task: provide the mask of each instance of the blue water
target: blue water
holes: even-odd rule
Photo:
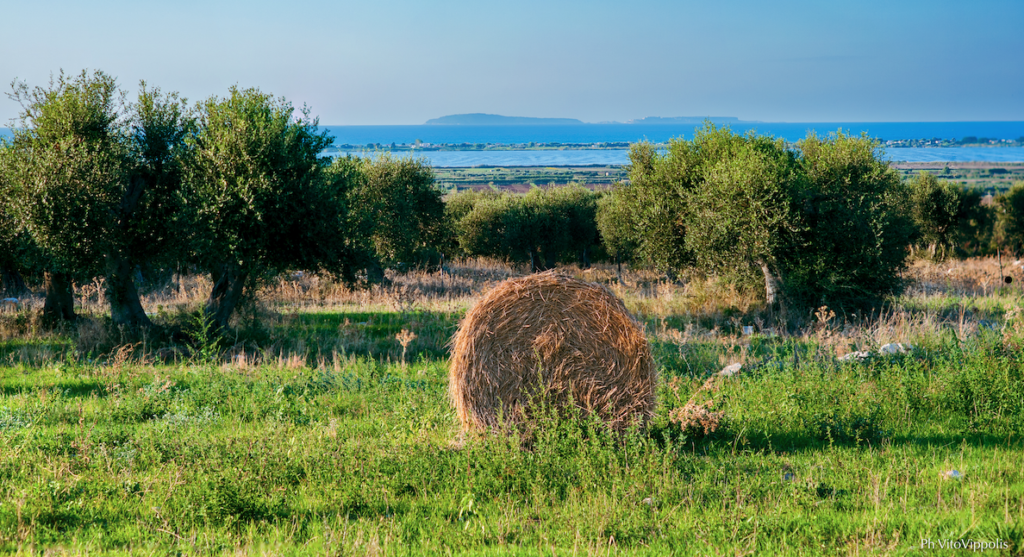
[[[651,141],[660,143],[676,137],[692,138],[695,125],[584,124],[579,125],[527,126],[442,126],[438,125],[390,126],[323,126],[335,139],[335,144],[365,145],[378,144],[383,147],[392,144],[414,143],[417,139],[427,143],[589,143]],[[823,135],[840,128],[852,134],[864,133],[881,140],[912,139],[960,139],[969,136],[1003,139],[1024,138],[1024,122],[922,122],[916,123],[777,123],[733,124],[731,130],[741,133],[750,130],[794,141],[801,139],[811,130]],[[553,150],[549,151],[426,151],[415,153],[437,167],[500,166],[566,166],[627,164],[628,159],[626,150]],[[887,157],[893,160],[915,162],[952,161],[1024,162],[1024,147],[990,148],[964,147],[960,148],[895,148],[887,150]],[[0,128],[0,137],[10,136],[10,129]]]
[[[323,126],[335,139],[336,144],[364,145],[369,144],[413,143],[417,139],[429,143],[560,143],[635,142],[645,139],[654,142],[664,142],[671,138],[692,138],[696,125],[583,124],[578,125],[526,126],[455,126],[433,125],[378,126]],[[910,139],[960,139],[970,136],[998,139],[1016,139],[1024,137],[1024,122],[925,122],[837,123],[745,123],[731,125],[732,130],[741,134],[750,130],[794,141],[801,139],[811,130],[823,135],[841,128],[852,134],[866,133],[871,137],[883,140]],[[0,137],[10,135],[10,130],[0,127]]]
[[[393,126],[324,126],[335,138],[335,144],[365,145],[370,144],[412,143],[418,139],[427,143],[495,143],[512,144],[532,142],[545,143],[583,143],[651,141],[660,143],[678,137],[692,139],[696,125],[656,125],[586,124],[582,125],[524,126],[443,126],[439,125]],[[880,140],[913,139],[961,139],[968,136],[983,137],[994,139],[1015,139],[1024,137],[1024,122],[946,122],[888,123],[760,123],[738,124],[729,127],[737,133],[744,133],[750,130],[794,141],[802,139],[812,130],[822,135],[841,129],[856,135],[863,133]]]
[[[509,150],[505,151],[422,151],[411,155],[418,158],[422,157],[434,167],[513,166],[562,166],[617,165],[628,164],[628,150]],[[975,147],[956,148],[894,148],[883,151],[883,156],[889,160],[911,162],[951,161],[1024,162],[1024,148],[1018,147],[993,148]],[[355,151],[355,155],[373,155],[373,152]],[[409,152],[398,152],[398,156],[410,156]]]

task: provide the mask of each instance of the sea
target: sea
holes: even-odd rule
[[[688,124],[582,124],[578,125],[521,125],[487,126],[434,125],[382,126],[323,126],[335,139],[335,144],[365,145],[370,144],[385,145],[414,143],[417,139],[427,143],[472,143],[517,144],[532,142],[541,143],[588,143],[649,141],[661,143],[673,138],[691,139],[700,125]],[[744,122],[728,126],[736,133],[753,131],[795,142],[812,132],[823,135],[839,130],[856,135],[864,134],[882,141],[905,139],[960,139],[970,136],[994,139],[1016,139],[1024,137],[1024,121],[994,121],[990,122],[922,122],[842,123],[778,123]]]
[[[429,144],[481,144],[568,143],[577,144],[650,142],[662,143],[674,138],[692,139],[699,125],[687,124],[582,124],[578,125],[515,125],[493,126],[431,125],[353,126],[322,126],[334,139],[334,147],[324,153],[331,155],[351,154],[370,155],[388,150],[392,144],[410,144],[418,141]],[[1024,121],[990,121],[986,122],[774,123],[752,122],[733,123],[729,127],[736,133],[756,132],[795,142],[813,133],[823,136],[838,130],[855,135],[865,134],[883,142],[904,139],[939,139],[956,140],[971,136],[996,140],[1016,140],[1024,142]],[[401,151],[398,155],[422,158],[434,167],[514,166],[564,166],[619,165],[628,163],[628,151],[624,149],[570,149],[564,150],[515,150]],[[951,161],[1024,162],[1024,147],[994,147],[883,148],[879,155],[894,161],[919,162]],[[0,127],[0,137],[10,136],[10,130]]]

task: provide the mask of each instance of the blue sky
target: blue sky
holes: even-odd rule
[[[0,45],[0,78],[5,88],[15,77],[34,85],[45,84],[52,72],[103,69],[132,91],[140,79],[195,100],[225,93],[229,85],[254,86],[311,107],[323,124],[417,124],[445,114],[480,112],[520,116],[577,118],[586,121],[621,121],[648,116],[736,116],[747,120],[800,122],[1024,120],[1024,3],[1020,0],[926,1],[603,1],[458,1],[366,0],[361,2],[300,0],[292,2],[189,0],[174,2],[37,0],[5,3]],[[0,100],[0,126],[16,115],[18,106],[5,97]]]

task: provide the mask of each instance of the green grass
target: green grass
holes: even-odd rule
[[[662,371],[657,414],[650,427],[619,437],[585,418],[546,416],[528,441],[514,435],[461,438],[448,403],[444,341],[459,315],[427,312],[287,314],[267,325],[272,341],[306,345],[303,361],[295,368],[266,355],[259,365],[140,364],[74,356],[72,351],[44,365],[31,358],[0,363],[0,553],[42,551],[126,554],[643,554],[798,554],[915,553],[922,539],[1007,541],[1003,554],[1024,552],[1024,359],[1012,338],[986,328],[964,339],[950,332],[914,354],[839,364],[811,340],[757,336],[737,344],[698,339],[683,345],[653,339]],[[688,434],[667,419],[671,410],[684,404],[721,360],[738,350],[760,365],[719,383],[715,408],[726,413],[723,427],[708,435]],[[394,335],[404,328],[417,331],[423,344],[401,365]],[[0,342],[0,353],[17,354],[23,340]],[[71,341],[57,335],[49,339],[54,353]]]

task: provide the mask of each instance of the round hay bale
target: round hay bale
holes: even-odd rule
[[[656,371],[649,344],[641,328],[618,299],[605,287],[552,272],[505,280],[491,290],[466,315],[453,338],[449,378],[449,395],[464,430],[490,428],[499,425],[499,415],[513,423],[521,421],[530,402],[541,394],[545,401],[564,407],[570,398],[583,412],[597,414],[619,432],[636,421],[644,423],[654,414]]]

